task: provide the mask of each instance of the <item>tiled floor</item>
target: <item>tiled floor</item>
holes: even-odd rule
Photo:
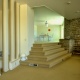
[[[24,66],[20,66],[13,70],[6,73],[2,73],[4,74],[1,76],[0,75],[0,80],[80,80],[80,56],[74,56],[76,55],[73,56],[69,59],[65,61],[64,61],[61,63],[51,68],[46,68],[34,67]]]

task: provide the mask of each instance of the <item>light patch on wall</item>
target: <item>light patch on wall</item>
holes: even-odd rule
[[[49,20],[48,23],[52,25],[62,25],[64,21],[64,17],[60,17],[60,18]]]

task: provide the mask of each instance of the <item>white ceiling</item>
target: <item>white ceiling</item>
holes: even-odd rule
[[[34,8],[35,7],[45,6],[54,12],[55,11],[61,15],[68,19],[80,18],[80,0],[15,0],[21,3],[27,3],[30,7]],[[2,0],[0,0],[0,7],[2,4]],[[46,15],[48,14],[46,13],[45,13]]]
[[[44,18],[47,19],[45,20],[49,22],[48,20],[50,19],[51,20],[53,18],[54,19],[54,15],[59,17],[58,18],[58,19],[56,20],[58,21],[62,21],[60,20],[57,20],[59,19],[60,19],[60,17],[64,16],[65,18],[69,19],[80,18],[80,0],[19,0],[21,1],[25,1],[30,7],[34,8],[34,7],[38,7],[40,8],[35,8],[38,10],[37,14],[36,12],[34,13],[38,16],[34,17],[37,19],[35,19],[37,23],[37,24],[41,24],[40,21],[44,21],[43,22],[45,21]],[[40,9],[41,6],[45,6],[49,9],[51,9],[47,11],[50,11],[47,13],[46,14],[45,10],[41,12],[40,10],[41,8]],[[53,11],[53,14],[51,13],[50,12]],[[43,15],[40,14],[44,13],[43,14]],[[49,15],[47,14],[50,13]],[[62,16],[60,16],[61,14]],[[50,17],[52,16],[52,18]],[[52,21],[54,22],[56,21]],[[55,14],[56,12],[56,15]]]
[[[36,7],[44,5],[51,9],[52,10],[56,11],[57,12],[68,19],[79,18],[80,17],[80,12],[79,12],[80,10],[80,0],[26,0],[27,4],[32,7]],[[69,2],[71,2],[71,4],[66,4]],[[78,10],[79,13],[76,13]]]
[[[38,25],[43,24],[44,24],[44,21],[48,21],[48,24],[50,22],[51,23],[52,21],[55,25],[57,23],[54,21],[60,22],[61,20],[61,23],[58,23],[59,25],[62,24],[63,21],[62,16],[63,16],[68,19],[80,18],[80,7],[79,9],[80,5],[80,0],[26,0],[27,4],[33,8],[34,6],[35,8],[34,7],[35,12],[35,16],[36,24],[40,24]],[[51,10],[47,10],[47,13],[45,9],[44,8],[44,12],[42,8],[39,7],[44,6],[45,6],[49,9]],[[53,11],[52,13],[50,12]],[[35,9],[36,7],[36,11]],[[54,18],[55,16],[55,20]],[[52,19],[53,17],[53,21]],[[40,8],[37,8],[38,7]]]

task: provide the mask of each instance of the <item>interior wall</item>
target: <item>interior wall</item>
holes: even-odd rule
[[[56,25],[47,27],[43,26],[37,26],[37,36],[42,35],[48,35],[52,37],[52,40],[50,41],[55,42],[59,42],[59,40],[61,37],[61,27]],[[50,29],[50,31],[47,30]]]
[[[20,54],[22,54],[26,53],[27,49],[27,5],[20,5]]]
[[[34,41],[34,11],[26,4],[21,4],[20,7],[20,54],[24,54],[28,55],[32,45]]]
[[[32,45],[33,47],[34,39],[34,10],[30,7],[27,5],[27,29],[28,35],[27,36],[28,40],[27,51],[27,56],[29,54],[29,50],[30,52]]]
[[[2,51],[2,11],[0,9],[0,51]]]
[[[37,26],[38,25],[34,24],[34,40],[37,41],[37,37],[36,39],[37,35]]]

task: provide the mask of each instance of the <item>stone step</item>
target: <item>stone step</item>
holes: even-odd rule
[[[52,67],[57,64],[70,57],[72,54],[68,53],[66,54],[65,54],[57,58],[46,62],[42,61],[40,61],[28,60],[20,63],[23,65],[34,66],[44,67],[48,67],[48,68]]]
[[[56,46],[51,46],[47,47],[49,46],[41,47],[32,47],[31,50],[34,51],[44,51],[53,49],[60,48],[62,46],[60,45],[54,45]]]
[[[63,51],[49,55],[45,56],[35,55],[30,55],[28,56],[28,60],[37,60],[40,61],[38,60],[43,61],[48,61],[52,59],[54,59],[58,57],[67,53],[69,52],[66,50]]]
[[[64,55],[59,57],[60,58],[56,58],[54,61],[54,64],[52,60],[50,63],[49,68],[54,66],[59,63],[69,58],[70,56],[71,58],[72,53],[68,53]]]
[[[42,47],[49,46],[58,45],[58,43],[35,43],[34,45],[33,43],[33,47]]]
[[[47,57],[43,55],[44,56],[40,55],[42,56],[36,55],[38,56],[34,55],[29,55],[28,58],[28,60],[33,60],[42,61],[46,61],[47,59]]]
[[[65,49],[61,47],[62,46],[57,44],[59,43],[38,43],[40,44],[36,43],[38,44],[33,44],[33,48],[32,46],[30,53],[28,57],[28,60],[21,62],[22,65],[35,66],[44,67],[48,67],[48,68],[53,66],[61,62],[67,58],[71,56],[72,55],[68,53],[68,50],[65,50]]]
[[[64,50],[64,48],[58,48],[56,49],[51,50],[47,51],[46,51],[44,55],[49,55],[55,53],[60,52]]]
[[[34,52],[30,51],[30,55],[45,55],[45,52],[40,51],[39,53],[38,51],[36,52],[32,51]]]
[[[59,52],[64,50],[64,48],[56,48],[58,49],[53,49],[45,51],[30,51],[30,55],[48,55]]]
[[[59,52],[52,55],[52,54],[48,56],[47,57],[47,61],[51,60],[63,55],[68,53],[68,50],[64,50],[64,51]]]

